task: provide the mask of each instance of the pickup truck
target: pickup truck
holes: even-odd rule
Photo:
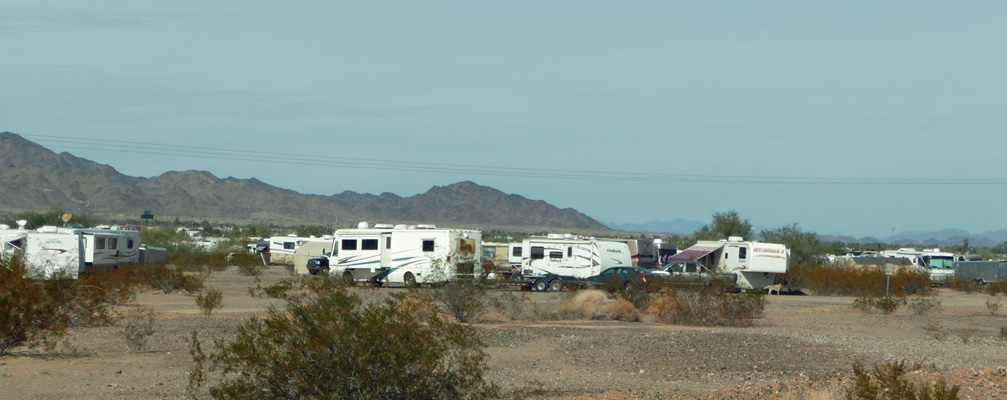
[[[710,286],[719,283],[728,288],[735,288],[735,275],[730,273],[717,273],[712,271],[700,262],[694,261],[677,261],[664,265],[660,270],[670,273],[665,279],[677,285],[688,286]]]

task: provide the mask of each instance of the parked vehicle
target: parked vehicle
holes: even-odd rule
[[[609,267],[599,274],[585,278],[583,282],[588,286],[599,287],[604,287],[613,289],[628,288],[634,285],[640,285],[660,278],[654,271],[639,267],[631,266]]]
[[[948,252],[943,252],[938,248],[918,250],[911,248],[901,248],[897,250],[881,251],[880,256],[907,258],[914,264],[919,272],[929,274],[932,282],[939,284],[955,276],[955,261],[965,261],[964,256]]]
[[[976,281],[982,284],[1007,280],[1007,262],[1003,261],[961,261],[955,263],[954,272],[954,278],[958,279]]]
[[[536,291],[560,291],[565,284],[573,283],[577,284],[589,277],[599,274],[607,268],[618,266],[632,266],[630,250],[626,243],[571,235],[551,234],[545,237],[531,237],[510,246],[509,259],[515,271],[510,280],[501,285],[529,287]]]
[[[675,261],[664,266],[660,271],[668,273],[668,275],[665,279],[677,285],[690,286],[708,286],[719,283],[729,287],[735,287],[734,276],[736,275],[728,273],[715,273],[698,261]]]
[[[738,289],[753,289],[764,290],[770,285],[774,284],[776,274],[786,273],[789,268],[789,251],[783,244],[764,243],[753,241],[745,241],[740,237],[731,237],[726,240],[714,241],[701,241],[689,248],[671,257],[669,262],[684,261],[697,261],[706,266],[715,274],[726,274],[731,275]]]
[[[463,277],[474,278],[482,275],[482,268],[476,268],[482,252],[481,230],[439,229],[432,225],[418,225],[414,226],[379,224],[371,228],[367,222],[361,222],[356,229],[340,229],[335,232],[333,240],[333,254],[309,260],[305,269],[312,274],[324,273],[340,275],[348,282],[370,282],[378,284],[388,283],[414,286],[424,283],[439,283]]]

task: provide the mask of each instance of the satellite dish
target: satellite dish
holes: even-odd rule
[[[17,221],[16,222],[19,228],[23,230],[25,225],[27,224],[27,221],[22,219]]]
[[[72,214],[68,213],[64,213],[61,218],[64,222],[68,222],[72,217]]]

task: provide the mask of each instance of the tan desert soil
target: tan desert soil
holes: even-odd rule
[[[764,318],[749,328],[707,328],[666,325],[652,322],[564,321],[534,319],[527,313],[516,321],[508,321],[503,311],[492,312],[476,325],[488,346],[489,378],[507,390],[529,389],[539,397],[554,399],[839,399],[852,380],[851,364],[858,359],[868,366],[878,362],[905,360],[908,365],[924,366],[909,373],[910,378],[931,384],[940,377],[960,386],[963,399],[1007,399],[1007,341],[1000,339],[1001,328],[1007,326],[1007,316],[989,314],[986,303],[990,296],[941,290],[936,297],[944,305],[939,313],[921,317],[904,308],[891,315],[866,314],[849,307],[854,298],[786,295],[770,297]],[[124,309],[143,306],[157,311],[156,330],[143,353],[127,353],[119,326],[76,328],[57,352],[20,348],[0,361],[0,399],[163,399],[187,398],[185,389],[192,364],[186,342],[194,330],[204,339],[230,336],[247,316],[263,315],[272,300],[249,297],[248,288],[255,285],[254,279],[230,271],[213,273],[205,284],[224,290],[224,307],[207,317],[200,314],[192,296],[145,291]],[[551,311],[569,295],[565,293],[529,293],[527,298],[541,310]],[[266,284],[289,276],[284,267],[271,267],[261,278]],[[401,289],[359,289],[367,298],[380,298]]]

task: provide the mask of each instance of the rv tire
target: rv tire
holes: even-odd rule
[[[548,285],[548,290],[558,292],[562,290],[563,284],[562,280],[558,278],[550,281]]]
[[[416,287],[418,286],[416,280],[415,276],[410,272],[408,272],[404,275],[403,280],[406,286],[411,288]]]
[[[353,286],[355,283],[352,273],[349,271],[345,271],[343,274],[343,280],[345,285],[348,286]]]
[[[533,291],[540,292],[544,292],[548,290],[549,286],[548,287],[548,282],[544,279],[539,279],[534,282],[532,287]]]

